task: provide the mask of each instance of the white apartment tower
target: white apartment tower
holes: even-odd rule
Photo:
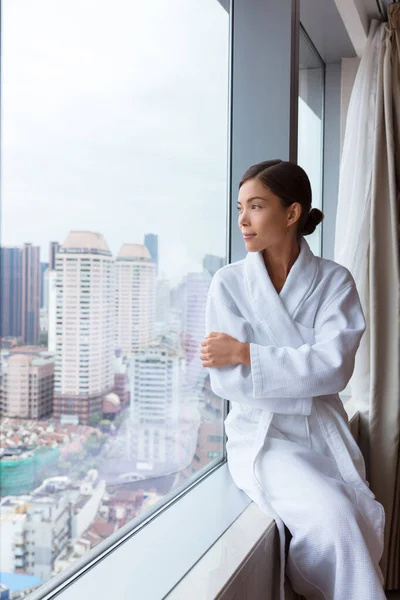
[[[116,331],[115,344],[121,351],[123,355],[134,355],[154,341],[156,310],[156,267],[146,246],[141,244],[124,244],[116,260],[116,296],[115,300],[116,322]]]
[[[133,423],[131,441],[130,458],[135,467],[137,472],[142,472],[149,476],[158,476],[178,470],[188,453],[187,444],[186,424],[181,422],[181,409],[180,398],[181,378],[183,367],[183,358],[182,353],[165,343],[145,347],[134,358],[132,365],[133,384],[132,389],[133,396],[132,409]]]
[[[27,512],[26,525],[26,551],[27,573],[31,574],[42,579],[47,580],[53,575],[55,562],[65,551],[68,546],[70,533],[70,509],[67,495],[60,494],[48,495],[39,493],[33,496]]]
[[[184,277],[183,296],[184,300],[182,330],[185,355],[186,370],[185,381],[187,386],[186,395],[191,392],[198,393],[202,393],[205,378],[207,375],[207,371],[202,365],[200,357],[201,343],[205,336],[205,328],[206,306],[208,292],[211,280],[211,275],[205,268],[202,273],[189,273]]]
[[[54,416],[65,421],[79,422],[85,425],[93,413],[101,412],[103,397],[112,390],[114,382],[113,364],[114,358],[114,262],[110,251],[102,234],[86,231],[71,231],[57,253],[56,262],[57,281],[56,312],[56,354]]]
[[[178,351],[165,344],[144,347],[133,361],[133,383],[132,387],[133,395],[133,410],[134,420],[140,425],[165,425],[169,423],[176,422],[179,417],[180,385],[183,358]]]

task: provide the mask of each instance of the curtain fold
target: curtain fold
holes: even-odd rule
[[[340,169],[339,192],[335,239],[335,261],[347,267],[355,277],[367,323],[367,327],[357,354],[355,368],[346,393],[350,393],[360,412],[360,445],[366,461],[368,481],[378,500],[384,505],[386,514],[385,548],[381,563],[387,590],[400,588],[400,462],[399,458],[400,414],[400,325],[399,226],[400,172],[400,4],[391,4],[388,9],[389,23],[372,22],[365,51],[361,60],[350,100]]]

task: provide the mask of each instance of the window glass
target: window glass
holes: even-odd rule
[[[200,345],[204,337],[206,297],[212,276],[226,262],[227,210],[229,13],[218,0],[151,0],[145,3],[126,0],[6,0],[3,4],[2,188],[3,204],[2,268],[0,285],[1,315],[0,447],[1,571],[8,575],[0,582],[14,593],[34,588],[72,565],[124,525],[142,518],[224,458],[223,402],[210,391],[208,373],[200,361]]]
[[[298,163],[308,174],[312,189],[312,207],[322,209],[323,141],[324,74],[324,64],[303,29],[301,28],[299,61],[300,65],[299,80],[298,138]],[[306,237],[312,251],[315,255],[321,256],[322,232],[323,222],[316,229],[314,233]]]

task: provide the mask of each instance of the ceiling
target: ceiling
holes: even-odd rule
[[[382,12],[386,13],[386,8],[391,2],[391,0],[334,0],[338,11],[351,41],[358,56],[362,55],[364,49],[368,34],[369,27],[372,19],[381,19],[379,11],[378,4],[381,6]]]
[[[394,0],[299,0],[300,6],[300,19],[302,23],[324,61],[329,64],[339,61],[341,57],[361,56],[367,39],[369,27],[372,19],[381,19],[378,4],[385,15],[386,8]],[[225,9],[229,12],[230,0],[218,0]]]
[[[303,25],[323,59],[327,63],[332,63],[345,57],[351,57],[357,55],[361,57],[366,43],[370,24],[373,19],[382,20],[378,5],[385,16],[387,8],[394,0],[300,0],[300,18]]]

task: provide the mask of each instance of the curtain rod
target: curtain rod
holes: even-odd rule
[[[381,19],[386,22],[388,20],[387,13],[387,4],[383,1],[385,0],[376,0],[376,3]],[[400,1],[400,0],[392,0],[392,3],[399,3]]]
[[[382,8],[381,3],[381,1],[380,0],[376,0],[376,4],[382,21],[387,21],[387,15],[386,10],[384,6]]]

